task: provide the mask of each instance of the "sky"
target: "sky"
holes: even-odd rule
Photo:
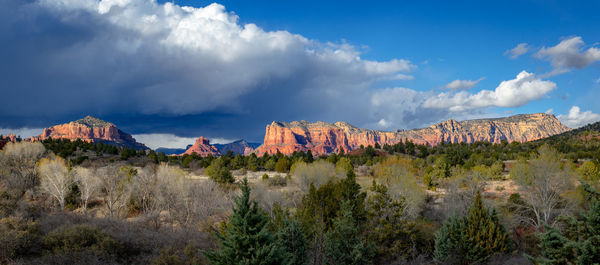
[[[111,122],[150,147],[183,148],[202,135],[220,144],[239,139],[261,143],[266,125],[274,121],[345,121],[363,128],[386,130],[419,128],[449,119],[462,120],[489,117],[500,117],[523,113],[552,113],[567,126],[574,128],[600,120],[600,19],[597,15],[599,1],[368,1],[225,1],[217,2],[194,0],[155,1],[149,0],[0,0],[0,90],[3,100],[0,106],[0,134],[17,133],[24,137],[39,134],[43,128],[92,115]]]

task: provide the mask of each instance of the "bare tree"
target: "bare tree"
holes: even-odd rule
[[[373,169],[375,177],[381,182],[385,183],[389,188],[389,193],[397,199],[400,197],[404,197],[406,201],[406,208],[404,212],[407,217],[413,219],[419,216],[425,204],[426,194],[423,187],[419,186],[412,168],[412,161],[407,159],[400,158],[396,156],[389,157],[376,165]]]
[[[106,208],[108,217],[115,217],[120,216],[128,198],[129,192],[129,186],[130,180],[134,172],[134,170],[129,167],[124,167],[120,168],[112,165],[99,168],[96,170],[98,176],[101,180],[101,186],[103,193],[104,204]]]
[[[555,225],[556,217],[570,210],[567,200],[561,196],[573,187],[574,174],[571,168],[567,165],[563,165],[561,155],[555,150],[547,146],[542,146],[539,150],[539,154],[533,159],[529,161],[529,165],[520,165],[518,172],[511,172],[511,178],[519,185],[520,193],[525,203],[517,205],[519,216],[523,222],[533,225],[539,229],[545,224],[552,226]]]
[[[26,142],[21,142],[15,143],[9,142],[0,153],[0,184],[3,184],[13,199],[18,200],[22,198],[26,191],[35,188],[39,183],[39,178],[38,173],[35,167],[36,162],[45,154],[46,150],[42,143],[36,142],[32,143]]]
[[[97,196],[99,192],[102,185],[101,181],[96,174],[96,170],[92,168],[77,167],[74,169],[75,175],[75,179],[79,189],[80,193],[80,198],[82,202],[83,210],[85,212],[87,211],[87,207],[89,200]]]
[[[184,172],[179,168],[163,164],[158,167],[155,174],[157,181],[155,194],[158,205],[161,209],[168,212],[169,220],[182,226],[186,226],[198,224],[198,221],[204,221],[208,217],[231,208],[231,199],[221,188],[218,184],[212,181],[205,181],[199,182],[186,178]]]
[[[328,162],[323,160],[320,160],[313,163],[309,164],[302,162],[298,162],[293,164],[291,171],[293,175],[293,179],[295,183],[299,186],[300,190],[306,193],[309,191],[311,182],[317,188],[326,183],[333,178],[338,178],[343,176],[346,172],[340,172],[336,173],[336,168],[334,164]]]
[[[54,197],[59,204],[61,211],[65,206],[65,200],[68,193],[73,182],[72,174],[66,166],[64,159],[57,157],[52,158],[42,158],[38,163],[38,168],[41,178],[41,187],[43,191]]]

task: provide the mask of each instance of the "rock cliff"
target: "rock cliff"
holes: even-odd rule
[[[194,144],[190,147],[182,154],[180,155],[186,154],[190,155],[194,153],[201,156],[210,156],[208,155],[216,156],[221,155],[219,151],[215,146],[211,145],[209,140],[201,136],[196,140]]]
[[[522,142],[535,140],[562,133],[569,130],[553,115],[541,113],[516,115],[504,118],[470,120],[459,122],[454,120],[450,120],[433,125],[429,127],[404,131],[381,131],[358,128],[344,122],[329,123],[321,122],[310,123],[305,121],[285,123],[281,122],[274,122],[267,126],[263,145],[257,148],[254,152],[260,155],[266,152],[270,154],[280,152],[284,154],[290,154],[296,151],[306,151],[310,150],[316,155],[338,152],[342,147],[346,152],[356,149],[362,146],[375,145],[375,143],[392,145],[406,139],[419,144],[425,144],[436,145],[442,142],[458,143],[463,142],[469,143],[481,141],[496,143],[503,141],[511,142],[515,141]]]
[[[113,124],[91,116],[86,116],[85,118],[64,124],[58,125],[44,129],[41,135],[32,138],[32,140],[43,140],[48,138],[59,139],[79,140],[90,142],[102,142],[124,147],[132,147],[145,150],[148,149],[145,145],[136,141],[131,135],[124,132],[119,129]]]

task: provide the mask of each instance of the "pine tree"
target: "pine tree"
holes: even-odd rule
[[[349,201],[342,202],[342,208],[340,214],[336,219],[332,228],[325,235],[324,244],[325,264],[330,265],[361,265],[370,264],[373,257],[373,248],[371,245],[364,242],[359,233],[359,229],[355,223],[355,219],[352,214],[352,207]]]
[[[236,198],[230,221],[223,233],[217,233],[216,236],[219,242],[219,249],[205,252],[204,253],[212,265],[260,265],[281,264],[283,258],[273,236],[268,229],[269,218],[258,208],[256,201],[250,201],[250,188],[246,179],[244,179],[241,189],[242,193],[241,197]]]
[[[285,261],[281,264],[286,265],[302,265],[307,264],[307,260],[306,253],[307,249],[308,241],[303,232],[298,222],[294,220],[287,220],[287,218],[284,222],[284,226],[282,230],[281,229],[277,235],[277,241],[280,248],[283,252],[284,257]]]

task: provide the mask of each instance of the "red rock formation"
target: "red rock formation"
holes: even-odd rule
[[[180,155],[186,154],[190,155],[194,153],[201,156],[210,156],[208,155],[216,156],[221,155],[219,151],[215,146],[211,145],[209,140],[201,136],[197,139],[195,143],[182,154]]]
[[[48,138],[59,139],[79,140],[90,142],[98,142],[100,141],[126,147],[133,147],[137,149],[148,149],[144,144],[139,143],[130,135],[120,130],[113,124],[87,115],[85,118],[72,122],[51,127],[44,129],[41,135],[32,138],[32,140],[43,140]]]
[[[265,152],[271,154],[279,152],[289,155],[295,151],[306,151],[310,150],[316,155],[338,152],[342,148],[348,152],[362,146],[375,145],[375,143],[392,145],[406,139],[410,140],[414,143],[436,145],[442,142],[449,142],[454,143],[463,142],[470,143],[480,141],[485,141],[496,143],[503,141],[511,142],[515,141],[522,142],[531,141],[561,133],[570,130],[552,115],[539,113],[519,115],[504,118],[471,120],[460,122],[450,120],[433,125],[427,128],[391,132],[370,130],[358,128],[344,122],[338,122],[334,124],[322,122],[310,123],[305,121],[286,123],[274,122],[267,126],[263,145],[256,149],[255,153],[261,155]]]

